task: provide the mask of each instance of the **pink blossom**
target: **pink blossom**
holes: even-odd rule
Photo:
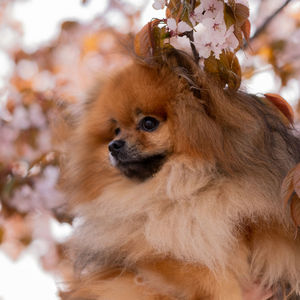
[[[41,176],[34,179],[33,186],[25,185],[22,186],[15,191],[10,203],[12,205],[22,212],[26,212],[38,209],[38,210],[51,209],[60,205],[63,201],[63,197],[61,193],[57,190],[56,185],[59,175],[59,171],[58,167],[51,166],[47,166],[44,170]]]
[[[196,30],[197,34],[195,35],[195,39],[194,43],[199,53],[199,56],[204,58],[208,58],[213,50],[212,46],[214,46],[212,44],[210,35],[207,34],[207,28],[201,23],[197,25]]]
[[[232,25],[227,31],[225,37],[225,41],[226,45],[225,46],[230,49],[233,50],[234,50],[238,47],[239,43],[239,42],[235,35],[234,34],[234,26]]]
[[[207,18],[202,21],[202,23],[198,24],[195,28],[196,32],[195,37],[195,44],[199,53],[200,57],[208,58],[211,52],[212,51],[217,59],[224,48],[226,29],[226,25],[223,18],[223,12],[217,15],[216,18]]]
[[[175,19],[173,18],[169,18],[171,19],[167,19],[167,24],[168,28],[172,31],[176,31],[177,27],[177,24]]]
[[[39,131],[37,138],[37,143],[39,150],[39,151],[46,152],[50,151],[52,147],[51,133],[49,129],[45,129],[41,131]]]
[[[48,166],[44,169],[43,174],[43,176],[36,179],[35,184],[34,186],[36,191],[40,196],[40,198],[42,202],[42,206],[45,208],[50,209],[59,205],[62,203],[63,195],[57,190],[56,186],[59,176],[59,168],[57,167],[52,166]]]
[[[45,127],[46,123],[46,120],[44,114],[40,105],[36,103],[34,103],[30,105],[28,113],[29,113],[29,118],[31,122],[32,125],[38,128],[42,128]]]
[[[48,71],[46,70],[41,72],[36,76],[34,77],[33,84],[33,89],[40,92],[43,92],[54,89],[55,85],[55,77]]]
[[[37,195],[33,189],[28,185],[23,185],[14,192],[13,196],[10,201],[10,204],[21,212],[26,212],[30,211],[35,208],[34,205],[34,199],[36,199]]]
[[[165,0],[154,0],[154,3],[152,5],[153,8],[157,10],[163,9],[165,6]]]
[[[14,157],[16,153],[16,149],[14,145],[14,141],[15,141],[18,135],[18,130],[16,130],[10,127],[6,126],[0,126],[0,135],[1,139],[0,146],[0,158],[6,160],[10,160]]]
[[[227,30],[224,20],[223,16],[223,12],[219,12],[215,18],[207,18],[205,19],[195,27],[196,32],[195,36],[195,40],[194,44],[199,52],[200,57],[207,58],[210,56],[211,52],[213,52],[214,56],[218,59],[223,50],[226,49],[235,50],[238,45],[238,41],[234,34],[234,27],[232,26]]]
[[[223,1],[217,0],[202,0],[200,5],[195,8],[194,12],[192,17],[195,21],[200,22],[205,19],[208,18],[214,18],[221,12],[223,13],[224,6]]]
[[[23,59],[19,61],[17,65],[17,73],[21,78],[25,80],[29,80],[33,78],[36,75],[38,75],[38,71],[39,71],[37,63],[29,60]]]
[[[180,34],[181,33],[188,31],[191,31],[192,29],[192,27],[185,22],[183,21],[181,21],[178,23],[177,30]]]
[[[18,176],[25,177],[27,177],[26,176],[28,172],[29,164],[25,161],[16,161],[18,162],[14,162],[12,166],[12,170],[13,174]]]
[[[192,27],[185,22],[183,21],[181,21],[177,24],[176,20],[173,18],[169,18],[171,19],[167,19],[167,25],[170,30],[171,30],[173,36],[187,31],[191,31],[192,29]]]
[[[21,106],[17,106],[14,111],[13,114],[12,124],[15,129],[20,129],[25,130],[29,128],[31,124],[30,123],[28,112],[24,107],[20,105]]]

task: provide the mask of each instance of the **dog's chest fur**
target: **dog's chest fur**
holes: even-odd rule
[[[212,166],[206,165],[178,158],[167,163],[155,178],[139,184],[123,178],[110,186],[95,200],[87,204],[83,204],[78,211],[82,221],[78,227],[73,242],[79,253],[92,253],[101,255],[110,261],[128,258],[133,263],[147,256],[167,256],[190,262],[198,262],[210,268],[226,266],[237,246],[244,219],[254,222],[258,219],[268,218],[270,214],[283,218],[276,199],[264,196],[264,191],[257,188],[257,184],[249,179],[242,182],[236,182],[223,178],[216,177]]]

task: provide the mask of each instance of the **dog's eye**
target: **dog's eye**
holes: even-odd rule
[[[116,136],[120,133],[121,129],[120,131],[120,128],[116,128],[114,132]]]
[[[139,127],[140,129],[148,132],[152,132],[152,131],[156,130],[159,125],[159,121],[153,117],[147,116],[148,117],[144,117],[139,123]]]

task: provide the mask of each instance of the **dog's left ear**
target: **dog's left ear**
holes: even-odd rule
[[[174,48],[170,45],[161,45],[160,40],[157,39],[159,30],[157,27],[160,21],[158,20],[153,20],[145,25],[135,36],[133,42],[133,56],[138,63],[159,69],[167,67],[172,72],[185,79],[189,86],[195,97],[201,98],[200,87],[196,84],[195,75],[199,70],[199,65],[192,56],[185,52]]]
[[[162,56],[162,65],[166,65],[171,71],[179,76],[179,77],[184,79],[187,83],[191,91],[195,97],[201,99],[201,86],[199,83],[199,77],[200,69],[198,65],[192,57],[187,53],[174,48],[172,48],[165,51]]]

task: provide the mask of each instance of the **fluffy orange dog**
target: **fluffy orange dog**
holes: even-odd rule
[[[61,298],[68,300],[197,300],[204,299],[233,300],[244,299],[246,292],[254,286],[263,290],[272,290],[273,299],[283,299],[287,292],[300,292],[300,240],[295,238],[295,230],[288,213],[284,211],[280,197],[280,186],[288,170],[300,160],[300,142],[292,133],[287,119],[272,103],[242,92],[236,92],[225,89],[197,67],[187,55],[174,50],[164,55],[162,65],[153,65],[136,61],[109,80],[89,102],[73,136],[68,153],[69,158],[66,174],[67,190],[72,208],[79,220],[71,245],[79,278]]]

